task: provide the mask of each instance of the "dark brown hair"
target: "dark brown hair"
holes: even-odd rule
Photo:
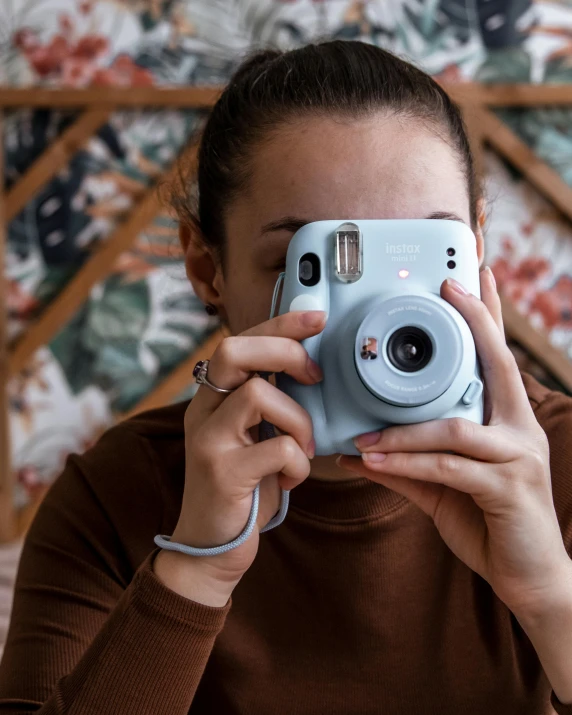
[[[198,203],[194,201],[190,181],[184,180],[175,195],[174,204],[181,222],[199,226],[206,242],[224,259],[225,231],[225,210],[248,182],[250,168],[250,158],[258,143],[284,124],[308,115],[322,115],[360,118],[378,111],[391,111],[426,123],[457,151],[467,184],[472,230],[478,225],[477,202],[481,194],[465,125],[459,107],[433,78],[410,63],[379,47],[357,41],[334,40],[305,46],[291,51],[263,50],[246,59],[238,68],[210,113],[202,134],[198,155]]]

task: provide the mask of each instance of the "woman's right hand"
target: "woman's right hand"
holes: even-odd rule
[[[215,556],[190,556],[171,551],[162,551],[156,557],[154,567],[157,576],[171,589],[193,600],[215,606],[224,606],[238,582],[254,560],[258,548],[259,532],[277,512],[280,502],[280,488],[290,490],[307,478],[310,472],[310,460],[315,454],[311,419],[307,412],[290,397],[259,376],[250,377],[255,372],[285,372],[302,384],[314,384],[323,378],[320,369],[299,342],[322,331],[326,314],[322,311],[293,311],[271,319],[238,335],[224,338],[215,351],[208,366],[208,379],[217,386],[236,390],[227,396],[201,385],[186,411],[184,420],[186,461],[185,485],[180,516],[172,537],[173,541],[198,547],[218,546],[234,539],[243,531],[251,511],[253,491],[260,483],[260,501],[257,526],[247,541],[237,548]],[[253,430],[263,419],[275,425],[281,435],[258,443]]]

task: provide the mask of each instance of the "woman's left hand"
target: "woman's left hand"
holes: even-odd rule
[[[531,408],[515,359],[505,342],[500,301],[491,270],[485,268],[480,277],[482,300],[468,293],[455,282],[445,281],[440,292],[464,317],[473,333],[485,386],[485,426],[460,418],[434,420],[416,424],[392,426],[380,432],[358,437],[356,442],[363,458],[344,455],[337,460],[340,466],[380,483],[407,497],[432,518],[442,538],[455,555],[486,580],[501,600],[517,614],[536,609],[567,589],[572,595],[572,563],[565,549],[554,506],[550,474],[548,441]]]

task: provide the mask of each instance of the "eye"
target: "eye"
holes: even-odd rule
[[[286,262],[286,250],[279,247],[278,249],[269,250],[259,255],[258,264],[260,269],[264,271],[273,273],[277,272],[281,272],[285,270]]]

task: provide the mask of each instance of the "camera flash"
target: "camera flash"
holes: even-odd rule
[[[339,226],[336,232],[335,255],[335,268],[337,277],[344,282],[353,282],[359,279],[362,274],[362,247],[361,234],[358,226],[353,223],[347,222]]]
[[[400,278],[404,278],[408,277],[409,273],[409,270],[405,269],[401,269],[400,271],[399,269],[398,275]]]

